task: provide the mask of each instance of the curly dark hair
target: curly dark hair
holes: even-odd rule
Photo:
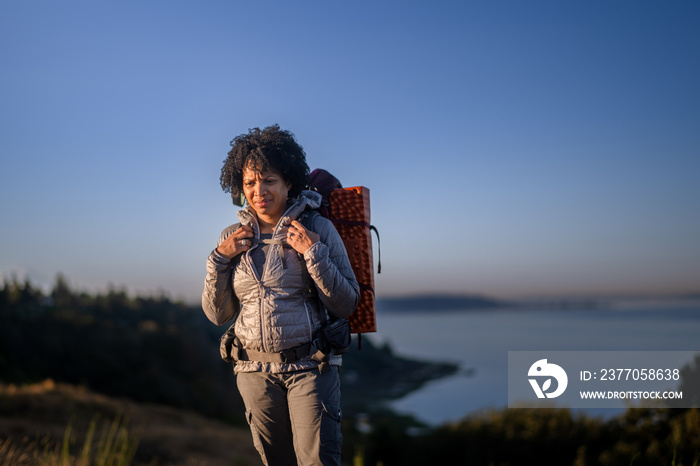
[[[232,149],[228,153],[221,171],[220,183],[223,190],[230,193],[234,199],[240,199],[243,194],[243,174],[244,168],[251,164],[260,172],[273,171],[279,172],[285,181],[292,185],[289,194],[290,199],[297,197],[307,184],[309,171],[304,150],[297,142],[294,135],[275,124],[262,129],[256,128],[250,129],[248,133],[237,136],[231,142]]]

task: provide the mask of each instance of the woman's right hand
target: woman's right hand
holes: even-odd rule
[[[254,236],[252,228],[248,226],[241,226],[233,233],[226,238],[217,248],[218,252],[229,259],[232,259],[239,254],[246,251],[252,247],[252,241],[249,239]]]

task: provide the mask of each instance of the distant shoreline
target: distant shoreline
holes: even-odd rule
[[[509,303],[485,297],[464,295],[463,296],[433,295],[428,294],[404,297],[382,298],[377,299],[377,309],[382,311],[397,312],[426,311],[426,309],[448,311],[459,311],[469,309],[490,309],[506,307],[511,307]]]
[[[421,295],[378,298],[376,303],[378,312],[405,313],[430,311],[451,312],[485,311],[500,310],[596,310],[623,309],[631,305],[638,307],[645,304],[651,306],[662,304],[670,304],[675,306],[687,304],[694,304],[700,301],[700,295],[685,295],[662,297],[646,297],[642,296],[618,297],[569,297],[514,300],[505,300],[475,295],[456,295],[425,294]]]

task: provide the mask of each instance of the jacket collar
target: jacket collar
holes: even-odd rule
[[[296,199],[291,199],[287,201],[287,208],[274,230],[273,239],[282,236],[286,236],[287,229],[292,220],[297,219],[305,209],[316,209],[321,206],[322,195],[315,191],[307,190],[303,190]],[[238,211],[238,218],[242,225],[248,225],[252,227],[257,238],[259,235],[259,227],[255,213],[252,207],[248,206],[243,209]]]

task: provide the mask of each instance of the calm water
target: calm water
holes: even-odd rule
[[[393,404],[394,409],[414,414],[424,421],[434,424],[459,419],[472,412],[489,408],[504,408],[507,404],[507,371],[508,351],[592,351],[655,350],[678,351],[700,351],[700,301],[693,301],[656,303],[644,302],[619,303],[610,309],[603,310],[557,311],[474,311],[443,313],[427,311],[423,313],[379,313],[378,318],[379,332],[371,337],[375,342],[389,341],[398,354],[425,359],[454,361],[460,363],[463,370],[473,369],[473,375],[462,374],[434,382]],[[589,414],[607,416],[619,413],[625,408],[621,402],[620,409],[588,410]]]

